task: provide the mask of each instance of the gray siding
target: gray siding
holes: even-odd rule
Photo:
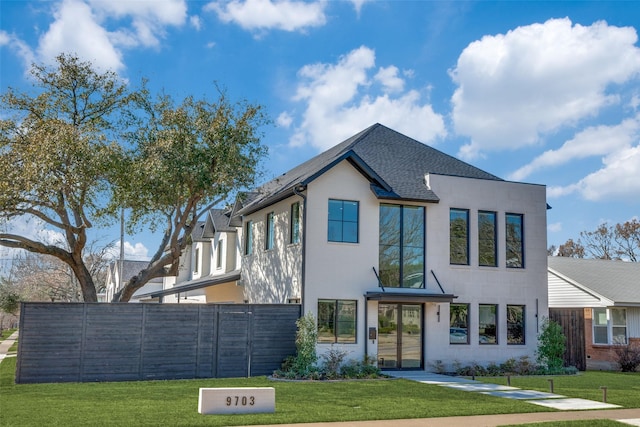
[[[295,353],[296,320],[302,315],[300,305],[163,304],[24,303],[21,310],[18,362],[16,373],[16,383],[112,381],[191,378],[236,377],[255,375],[267,375],[279,367],[284,358]]]

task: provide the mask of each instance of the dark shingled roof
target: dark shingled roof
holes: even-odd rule
[[[235,232],[236,228],[230,225],[230,215],[231,211],[228,209],[219,209],[215,208],[210,210],[210,216],[213,223],[214,228],[216,232]]]
[[[378,198],[431,202],[439,202],[438,196],[425,186],[424,179],[425,174],[433,174],[502,181],[502,179],[386,127],[380,124],[375,124],[335,146],[303,163],[275,179],[258,188],[256,192],[246,194],[243,206],[237,213],[244,214],[253,212],[292,195],[298,186],[303,187],[341,161],[347,160],[365,176],[370,180],[372,190]]]
[[[548,257],[548,267],[551,272],[557,272],[578,284],[596,293],[617,303],[640,303],[640,263],[594,259],[581,259],[566,257]]]

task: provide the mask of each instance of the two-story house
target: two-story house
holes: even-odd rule
[[[206,215],[204,221],[198,222],[190,237],[191,241],[181,256],[177,275],[164,277],[162,289],[142,295],[154,301],[168,303],[240,303],[244,302],[243,289],[240,285],[240,242],[238,238],[239,224],[234,223],[228,209],[211,209]]]
[[[547,315],[546,194],[545,186],[506,181],[390,129],[378,123],[260,187],[235,206],[233,218],[242,219],[240,260],[244,300],[250,303],[302,303],[304,313],[314,313],[318,323],[318,345],[320,353],[335,344],[349,352],[349,358],[374,357],[383,369],[430,369],[431,364],[441,360],[451,368],[454,362],[487,364],[535,354],[539,325]]]

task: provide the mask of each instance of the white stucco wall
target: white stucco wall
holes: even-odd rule
[[[250,303],[287,303],[292,299],[301,298],[301,283],[302,247],[301,243],[290,244],[289,233],[290,210],[293,203],[300,202],[301,208],[303,204],[300,197],[294,196],[243,218],[245,223],[249,220],[253,221],[253,250],[251,255],[241,255],[242,269],[242,280],[244,288],[244,299]],[[265,249],[266,221],[268,212],[274,212],[274,245],[272,249]]]

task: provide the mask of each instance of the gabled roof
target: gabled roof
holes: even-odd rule
[[[123,260],[123,271],[122,278],[123,282],[128,282],[131,278],[149,265],[149,261],[127,260]],[[109,267],[111,270],[112,280],[114,280],[118,272],[120,265],[120,260],[115,260],[110,263]],[[151,280],[150,279],[150,283],[158,282],[162,282],[162,278],[155,278]]]
[[[640,263],[592,259],[582,259],[566,257],[548,257],[548,268],[550,272],[589,292],[595,293],[612,301],[617,305],[632,304],[640,304]]]
[[[371,182],[371,189],[378,198],[430,202],[439,202],[438,196],[425,185],[424,178],[426,174],[433,174],[502,181],[502,179],[386,127],[380,124],[375,124],[337,145],[303,163],[262,186],[255,192],[246,194],[242,208],[236,212],[242,214],[250,213],[290,196],[298,189],[302,189],[316,178],[343,160],[348,161]]]
[[[231,211],[228,209],[214,209],[209,210],[209,215],[213,224],[214,232],[232,232],[236,231],[236,228],[230,225],[230,219]]]

